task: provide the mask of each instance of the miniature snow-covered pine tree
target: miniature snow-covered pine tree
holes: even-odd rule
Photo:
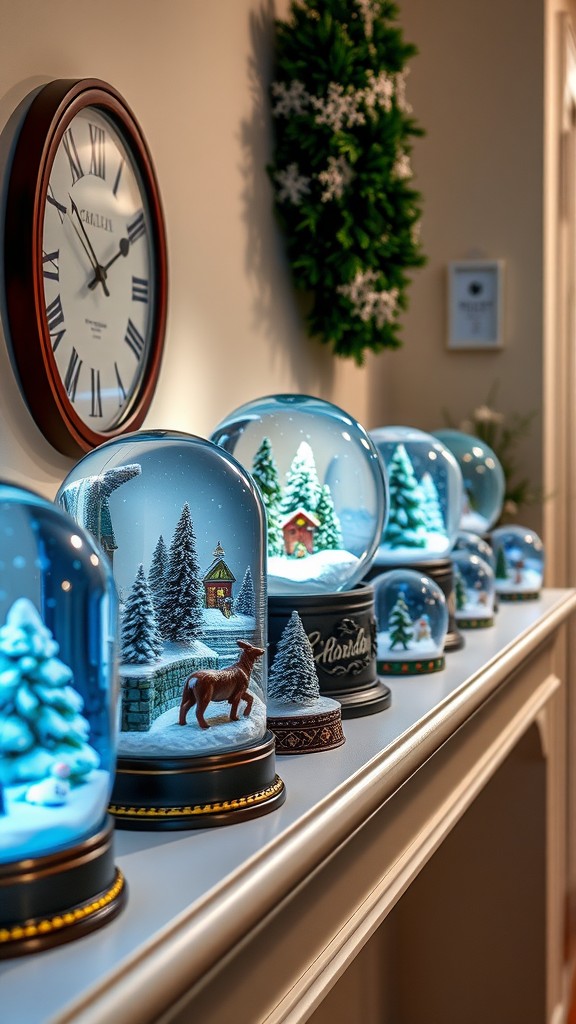
[[[279,518],[281,502],[281,488],[278,469],[273,455],[271,442],[268,437],[264,437],[254,456],[251,473],[261,493],[267,514],[268,550],[268,556],[280,555],[284,553],[284,547],[282,533],[279,523]]]
[[[312,648],[298,612],[294,610],[282,632],[268,676],[268,698],[279,704],[313,705],[319,698],[319,683]]]
[[[89,723],[82,714],[83,698],[72,685],[73,671],[57,657],[59,647],[33,603],[26,598],[20,598],[10,607],[5,625],[0,628],[0,781],[7,785],[37,780],[45,777],[57,761],[69,765],[71,781],[81,780],[100,764],[99,754],[88,743]]]
[[[151,591],[145,576],[143,565],[140,564],[133,586],[124,607],[121,635],[121,657],[123,662],[129,664],[144,664],[157,660],[162,652],[163,646],[157,622]]]
[[[168,551],[162,535],[160,535],[153,554],[148,575],[148,584],[156,616],[158,628],[161,632],[161,620],[168,561]]]
[[[389,499],[389,513],[388,522],[383,540],[393,548],[402,547],[425,547],[427,541],[426,534],[426,522],[422,504],[422,492],[418,485],[411,460],[404,446],[400,444],[396,449],[388,465]]]
[[[423,498],[423,508],[426,525],[428,532],[446,535],[446,531],[443,514],[438,491],[431,474],[425,471],[420,481],[420,486]]]
[[[176,527],[170,549],[165,588],[165,599],[163,604],[161,629],[163,637],[170,641],[188,643],[199,637],[203,631],[203,599],[204,593],[196,548],[196,539],[188,503],[186,501]]]
[[[466,605],[467,597],[465,584],[461,573],[458,568],[454,565],[453,575],[454,589],[454,593],[456,605],[456,609],[459,611],[463,610]]]
[[[497,551],[495,570],[495,575],[496,579],[504,580],[508,578],[508,567],[504,549],[500,547]]]
[[[314,513],[320,497],[321,489],[319,482],[312,447],[304,440],[299,446],[290,468],[287,473],[281,508],[282,513],[287,515],[301,508]]]
[[[234,604],[234,611],[238,614],[242,614],[256,618],[256,602],[254,586],[250,566],[248,566],[246,570],[240,590]]]
[[[413,637],[413,629],[409,611],[403,594],[400,594],[390,614],[388,622],[388,628],[390,640],[390,651],[397,645],[401,645],[407,651],[410,641]]]
[[[314,546],[316,551],[329,550],[341,550],[343,546],[341,526],[334,505],[329,486],[324,484],[321,491],[315,514],[321,523],[315,533],[314,540]]]

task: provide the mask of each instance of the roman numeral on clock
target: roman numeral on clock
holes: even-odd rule
[[[127,225],[127,230],[129,241],[131,245],[140,237],[145,234],[146,228],[144,217],[144,213],[140,211],[133,221]]]
[[[42,260],[44,269],[43,272],[45,278],[59,281],[59,250],[55,250],[54,252],[48,253],[43,250],[43,255]]]
[[[100,370],[98,369],[91,368],[91,417],[102,417],[102,404],[100,378]]]
[[[67,210],[66,206],[59,202],[54,196],[53,190],[51,185],[49,185],[47,195],[47,202],[51,204],[57,210],[61,223],[63,223]]]
[[[52,344],[52,349],[55,352],[65,332],[65,328],[59,331],[58,329],[64,322],[64,315],[62,307],[60,294],[46,307],[46,313],[48,328]]]
[[[91,151],[89,173],[105,180],[105,133],[103,129],[89,122],[89,128]]]
[[[134,276],[132,278],[132,301],[136,301],[148,303],[149,295],[149,284],[148,280]]]
[[[64,385],[71,402],[75,401],[78,381],[79,376],[83,361],[80,358],[75,348],[73,347],[69,362],[64,379]]]
[[[63,144],[69,162],[72,179],[72,185],[84,175],[71,129],[68,129],[63,136]]]
[[[131,319],[129,319],[127,328],[124,339],[133,352],[138,361],[142,355],[144,348],[144,339],[135,326]]]
[[[125,164],[125,160],[121,159],[119,164],[112,191],[116,198],[120,184],[122,174]]]

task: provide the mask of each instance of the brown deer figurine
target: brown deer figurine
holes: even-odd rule
[[[190,674],[185,681],[179,715],[179,725],[185,725],[188,711],[196,705],[196,715],[198,723],[203,730],[210,727],[203,717],[210,701],[227,701],[231,706],[230,721],[238,721],[238,709],[241,699],[247,703],[243,716],[249,716],[254,699],[248,690],[252,668],[256,660],[264,654],[264,649],[258,648],[243,640],[236,640],[242,651],[237,662],[227,667],[220,669],[199,670]]]

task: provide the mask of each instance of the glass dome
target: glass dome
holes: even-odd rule
[[[495,577],[496,591],[502,601],[522,600],[538,598],[543,582],[545,558],[544,548],[541,539],[533,530],[517,525],[509,525],[498,528],[490,533],[496,560]]]
[[[453,429],[442,429],[434,432],[434,436],[441,440],[453,453],[459,463],[464,483],[463,503],[459,525],[462,530],[483,534],[490,530],[501,514],[505,493],[505,478],[501,464],[493,450],[483,440]]]
[[[494,620],[495,579],[491,565],[477,554],[469,550],[455,550],[452,554],[453,574],[454,578],[455,618],[460,628],[479,628],[492,625]]]
[[[406,564],[448,557],[458,529],[463,490],[462,477],[456,459],[446,446],[433,436],[418,429],[404,426],[386,426],[371,431],[370,435],[378,450],[386,467],[389,491],[389,506],[388,519],[374,561],[376,565],[391,565]]]
[[[477,555],[485,561],[494,571],[496,562],[494,552],[490,543],[479,535],[469,531],[460,530],[457,534],[453,547],[452,552],[463,551],[467,551]]]
[[[116,662],[117,598],[110,570],[91,537],[56,506],[24,488],[0,482],[0,862],[7,862],[64,851],[100,830],[106,817],[116,759],[117,666]]]
[[[266,583],[264,566],[265,512],[256,486],[238,462],[210,441],[188,434],[164,431],[142,431],[107,442],[82,458],[62,484],[56,499],[93,534],[110,561],[119,594],[121,632],[120,655],[121,708],[118,753],[123,757],[198,757],[249,746],[263,737],[266,729]],[[241,662],[249,683],[228,692],[222,679],[209,685],[202,671],[235,667]]]
[[[258,484],[266,507],[268,522],[268,593],[273,596],[335,593],[351,589],[366,573],[373,559],[384,524],[387,505],[386,480],[378,454],[365,429],[341,408],[317,398],[296,394],[262,397],[236,409],[219,424],[211,435],[212,440],[240,460]]]
[[[448,607],[443,591],[433,580],[423,574],[411,569],[395,569],[383,573],[370,580],[375,592],[375,605],[377,624],[377,665],[379,673],[391,675],[400,675],[428,673],[444,668],[444,644],[448,628]]]

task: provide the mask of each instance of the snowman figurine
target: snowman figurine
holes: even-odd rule
[[[25,796],[26,801],[33,804],[45,806],[61,806],[66,803],[70,789],[69,777],[71,773],[70,766],[64,762],[56,762],[51,766],[50,773],[45,779],[31,785],[27,790]]]

